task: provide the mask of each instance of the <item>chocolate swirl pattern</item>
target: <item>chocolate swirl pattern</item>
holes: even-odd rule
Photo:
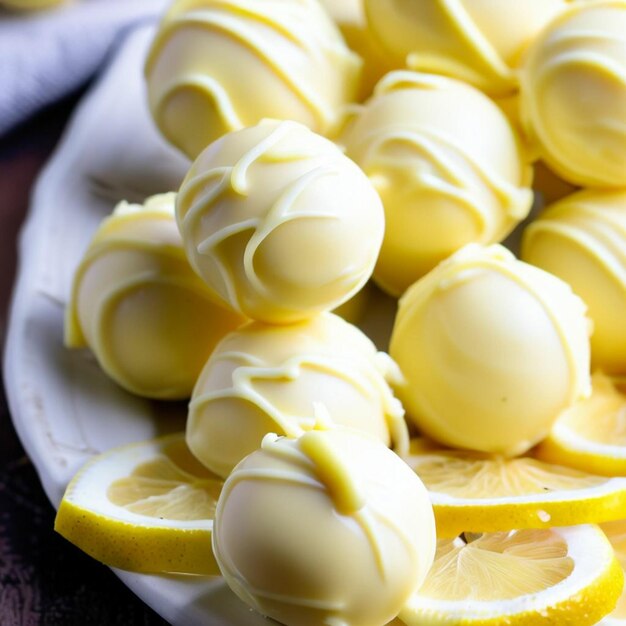
[[[392,444],[401,455],[408,447],[408,435],[402,406],[392,393],[388,383],[397,375],[395,364],[388,358],[382,358],[369,339],[356,328],[332,314],[324,314],[314,319],[294,326],[268,328],[261,324],[249,324],[225,338],[215,350],[199,378],[191,400],[187,430],[187,442],[194,453],[207,467],[225,477],[239,461],[259,446],[267,431],[296,438],[315,428],[322,409],[330,422],[366,431],[387,445]]]
[[[296,441],[267,434],[260,449],[238,466],[226,481],[217,509],[214,536],[214,550],[222,572],[235,592],[262,614],[282,618],[297,613],[301,623],[349,624],[364,623],[385,623],[396,614],[395,606],[423,580],[434,556],[434,521],[427,493],[419,480],[399,458],[371,439],[338,429],[310,432]],[[275,548],[281,554],[289,554],[289,567],[275,567],[272,552]],[[344,576],[341,570],[344,561],[358,568],[359,576]],[[255,574],[255,563],[263,563],[266,570],[262,578]],[[381,479],[392,474],[395,479],[381,490]],[[318,558],[308,560],[306,556],[313,549]],[[269,506],[257,507],[262,498]],[[284,544],[290,545],[290,552],[284,551]],[[295,580],[285,577],[286,570]],[[250,527],[257,524],[262,530]]]
[[[254,127],[225,136],[203,153],[192,167],[181,187],[177,202],[177,218],[191,264],[223,303],[252,318],[272,323],[287,323],[308,317],[320,311],[333,309],[356,293],[370,277],[382,241],[384,218],[379,198],[364,174],[331,143],[293,122],[265,122]]]
[[[451,79],[410,72],[395,72],[386,76],[376,88],[374,97],[364,107],[346,136],[347,153],[363,168],[382,198],[386,216],[386,234],[374,277],[390,294],[399,295],[413,282],[463,245],[471,242],[485,244],[501,241],[529,212],[533,197],[530,189],[531,171],[514,130],[494,104],[474,89]],[[480,134],[476,132],[476,119],[481,119]]]
[[[360,59],[347,48],[340,33],[319,5],[312,0],[206,0],[190,2],[178,0],[168,12],[153,43],[145,66],[150,106],[155,121],[166,137],[193,159],[211,142],[225,133],[255,124],[265,117],[296,120],[323,134],[330,132],[338,121],[343,107],[354,97],[359,81]]]

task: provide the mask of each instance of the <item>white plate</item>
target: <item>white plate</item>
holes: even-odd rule
[[[19,436],[37,470],[49,499],[56,508],[72,475],[90,456],[121,444],[184,429],[185,405],[150,402],[130,395],[108,380],[87,351],[71,351],[63,348],[63,314],[74,270],[100,220],[122,199],[141,200],[150,194],[177,189],[189,163],[164,143],[153,126],[146,105],[142,74],[143,61],[152,30],[145,26],[131,34],[100,81],[81,103],[60,145],[37,184],[29,216],[21,236],[18,277],[12,308],[5,355],[4,374],[10,409]],[[273,621],[259,617],[236,598],[219,577],[151,576],[115,571],[125,584],[174,626],[266,626]],[[389,318],[394,306],[393,301],[379,298],[369,308],[365,331],[379,333],[381,348],[389,328],[381,328],[376,320]]]

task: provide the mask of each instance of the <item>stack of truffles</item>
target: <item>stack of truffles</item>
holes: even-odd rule
[[[626,272],[626,0],[415,0],[176,0],[165,15],[148,52],[145,71],[150,110],[161,133],[193,161],[179,191],[149,198],[143,206],[121,203],[101,225],[77,270],[66,320],[67,345],[90,347],[107,375],[131,392],[156,399],[190,398],[185,440],[191,454],[221,485],[212,528],[212,553],[228,585],[249,607],[288,626],[383,626],[396,618],[411,626],[447,624],[594,624],[616,608],[624,580],[618,556],[626,535]],[[357,299],[370,280],[399,303],[387,356],[353,323],[332,312]],[[612,618],[626,624],[625,599]]]

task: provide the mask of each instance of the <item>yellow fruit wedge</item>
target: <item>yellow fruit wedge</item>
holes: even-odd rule
[[[611,521],[623,518],[626,510],[626,478],[610,478],[590,474],[570,468],[546,463],[530,457],[507,458],[471,452],[437,448],[420,439],[414,439],[405,459],[423,481],[429,491],[434,510],[439,537],[453,537],[464,531],[477,532],[493,532],[513,529],[542,528]]]
[[[613,379],[601,373],[595,373],[592,378],[592,395],[587,399],[579,402],[563,412],[553,427],[549,437],[536,448],[536,456],[544,460],[569,466],[593,473],[609,476],[626,476],[626,392],[623,380]]]
[[[471,541],[461,538],[439,541],[434,564],[423,586],[413,595],[400,613],[400,618],[409,626],[591,626],[614,609],[623,587],[623,573],[609,542],[597,526],[585,525],[576,527],[514,531],[481,535]]]
[[[161,573],[220,574],[211,547],[214,511],[222,486],[222,480],[203,467],[190,453],[182,433],[116,448],[93,458],[72,479],[61,502],[55,521],[55,530],[92,557],[110,566],[137,572]]]
[[[626,520],[606,523],[600,526],[613,546],[616,556],[621,565],[622,569],[626,571]],[[603,626],[626,626],[626,589],[623,590],[616,607],[614,611],[599,623]]]

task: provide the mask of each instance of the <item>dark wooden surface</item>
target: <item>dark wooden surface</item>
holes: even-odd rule
[[[54,511],[43,491],[35,471],[18,440],[11,422],[4,392],[2,387],[0,393],[0,626],[70,626],[77,625],[162,626],[167,624],[140,601],[106,568],[80,552],[53,531]],[[4,337],[7,310],[15,269],[16,237],[27,210],[29,196],[34,179],[55,146],[78,95],[44,112],[6,137],[0,138],[0,345]]]

